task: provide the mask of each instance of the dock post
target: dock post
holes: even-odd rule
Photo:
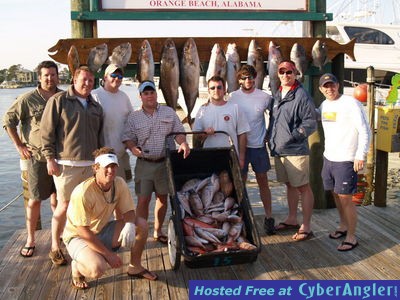
[[[364,205],[368,205],[372,203],[372,193],[374,189],[374,172],[375,150],[375,82],[374,69],[371,65],[367,69],[367,76],[366,81],[368,85],[367,101],[368,115],[368,119],[370,127],[371,133],[371,138],[370,147],[367,155],[366,166],[366,171],[365,175],[366,181],[368,185],[366,191],[365,198],[363,202]]]

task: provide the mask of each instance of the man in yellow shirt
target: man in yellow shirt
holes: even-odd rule
[[[112,148],[104,147],[95,151],[94,176],[81,183],[73,190],[67,213],[67,222],[64,230],[63,239],[71,256],[72,282],[73,286],[78,289],[85,289],[89,287],[85,277],[98,278],[102,276],[108,267],[117,268],[122,267],[122,260],[116,252],[120,246],[130,248],[131,256],[128,272],[129,276],[151,280],[157,280],[157,275],[144,268],[141,264],[141,258],[148,232],[147,220],[135,217],[134,203],[128,187],[124,180],[116,175],[118,164],[118,159]],[[122,219],[111,221],[114,211],[122,215]]]

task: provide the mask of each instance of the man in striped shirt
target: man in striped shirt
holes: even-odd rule
[[[130,113],[126,122],[122,140],[126,146],[137,158],[135,170],[135,190],[138,197],[137,212],[137,216],[148,220],[149,205],[152,193],[155,192],[156,196],[154,232],[153,236],[155,240],[165,244],[167,243],[167,237],[162,231],[162,227],[167,210],[168,181],[165,160],[165,142],[167,135],[173,132],[184,132],[184,128],[175,111],[171,108],[167,106],[161,105],[157,102],[157,94],[155,84],[151,81],[143,81],[139,87],[140,96],[142,101],[142,109]],[[184,159],[189,155],[190,149],[186,141],[186,135],[175,135],[175,140],[179,145],[178,152],[183,152]],[[170,148],[174,146],[172,138],[167,143],[172,143]]]

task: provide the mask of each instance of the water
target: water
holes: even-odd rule
[[[9,138],[5,130],[1,128],[0,133],[0,208],[2,208],[22,192],[22,182],[20,177],[19,156],[12,142]],[[25,213],[23,197],[21,196],[11,205],[4,210],[0,212],[0,250],[16,230],[25,228]],[[0,89],[0,115],[2,120],[5,113],[16,98],[21,94],[32,90],[32,88],[21,88],[19,89]],[[41,209],[42,227],[49,228],[51,221],[51,213],[49,200],[42,202]],[[122,86],[121,89],[125,91],[130,97],[134,108],[139,107],[140,103],[136,86]],[[134,164],[134,160],[131,158],[131,164]],[[132,186],[130,191],[133,191]],[[60,87],[64,89],[67,87]]]

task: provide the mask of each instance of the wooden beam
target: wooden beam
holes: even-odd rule
[[[354,60],[354,40],[346,44],[340,44],[333,40],[328,38],[301,38],[259,37],[255,38],[247,37],[199,37],[194,39],[196,43],[201,63],[209,61],[212,48],[215,43],[219,43],[224,50],[229,43],[235,42],[238,47],[239,55],[243,61],[247,60],[247,54],[249,43],[254,38],[258,44],[262,49],[266,61],[267,59],[269,42],[273,41],[279,46],[284,58],[289,59],[290,55],[290,51],[294,43],[299,43],[305,48],[309,61],[312,61],[311,53],[312,47],[318,39],[326,43],[328,50],[328,56],[331,60],[339,54],[343,52]],[[51,58],[60,63],[67,64],[67,55],[70,48],[73,44],[77,48],[81,62],[86,62],[90,49],[105,42],[108,46],[110,56],[112,51],[117,46],[126,42],[130,42],[132,47],[132,54],[129,64],[136,64],[137,57],[143,40],[147,39],[151,46],[155,63],[159,62],[163,45],[167,37],[153,38],[144,38],[83,38],[61,39],[55,45],[47,50],[54,54],[48,54]],[[177,37],[173,38],[179,55],[180,55],[187,38]]]

